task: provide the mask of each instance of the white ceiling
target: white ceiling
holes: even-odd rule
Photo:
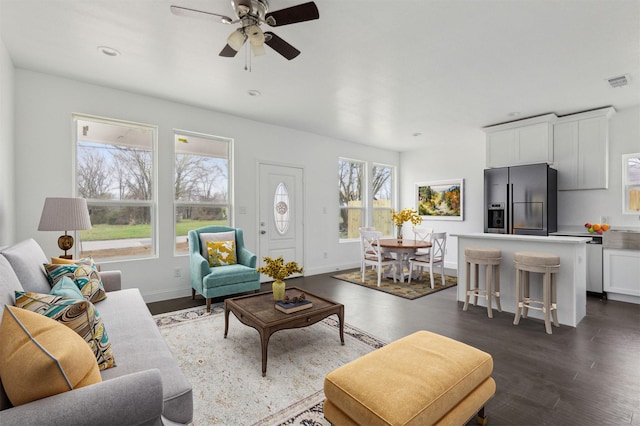
[[[176,16],[170,12],[170,4],[233,16],[230,0],[0,0],[0,33],[15,66],[173,100],[270,123],[355,142],[402,151],[426,147],[432,142],[456,143],[488,125],[516,119],[508,113],[521,112],[520,118],[553,112],[559,115],[610,105],[620,109],[640,104],[640,0],[316,0],[321,19],[269,29],[302,51],[300,56],[289,62],[267,46],[267,55],[251,59],[251,72],[245,70],[244,50],[232,59],[217,56],[233,27],[208,20]],[[607,78],[629,73],[632,85],[616,89],[609,88]],[[301,3],[307,0],[270,0],[272,11]],[[119,49],[121,56],[111,58],[97,51],[98,45]],[[260,90],[262,97],[248,96],[249,89]]]

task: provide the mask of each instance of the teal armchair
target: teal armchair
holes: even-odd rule
[[[195,298],[196,291],[206,299],[207,312],[210,312],[211,298],[260,290],[260,274],[256,271],[257,265],[257,255],[245,248],[242,229],[222,226],[210,226],[188,231],[190,262],[190,275],[192,287],[192,298]],[[206,243],[201,240],[224,241],[234,237],[237,264],[212,267],[209,264],[209,260],[202,254],[206,252]],[[205,245],[205,251],[201,250]]]

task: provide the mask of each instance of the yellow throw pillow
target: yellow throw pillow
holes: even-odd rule
[[[55,257],[52,257],[51,259],[51,263],[54,264],[72,264],[76,262],[76,260],[74,259],[67,259]]]
[[[5,306],[0,329],[0,375],[4,389],[11,403],[16,406],[78,388],[101,382],[102,380],[95,357],[86,342],[70,328],[42,315],[12,306]]]
[[[235,248],[235,241],[206,241],[207,246],[209,265],[213,267],[228,265],[233,265],[237,263]]]

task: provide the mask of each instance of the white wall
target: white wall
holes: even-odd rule
[[[423,221],[423,225],[451,234],[473,232],[483,232],[483,171],[485,167],[485,134],[479,129],[467,137],[453,141],[427,141],[428,148],[417,151],[402,153],[401,158],[401,194],[400,207],[415,207],[414,186],[416,182],[448,179],[453,178],[464,178],[464,222],[436,220]],[[560,191],[558,197],[558,226],[580,226],[587,222],[598,222],[601,216],[608,216],[610,224],[614,227],[640,227],[640,217],[636,215],[622,215],[622,154],[640,152],[640,106],[624,110],[620,110],[610,119],[609,176],[609,187],[605,190]],[[457,268],[457,238],[448,238],[445,265],[451,268]]]
[[[424,219],[421,226],[434,228],[434,232],[447,232],[447,246],[445,258],[445,267],[457,269],[457,238],[450,236],[454,234],[476,232],[483,232],[483,215],[482,210],[484,186],[483,179],[483,171],[485,167],[485,135],[479,128],[456,140],[426,141],[427,148],[420,150],[401,153],[401,173],[400,208],[416,208],[415,191],[415,183],[464,178],[463,209],[463,221],[456,221],[436,219]]]
[[[14,66],[2,40],[0,37],[0,246],[7,245],[13,242],[15,237],[14,180]]]
[[[257,165],[259,161],[270,161],[303,167],[305,183],[305,258],[303,264],[306,274],[311,275],[359,265],[359,242],[338,244],[338,197],[336,184],[338,156],[342,156],[398,166],[399,156],[397,152],[371,148],[365,146],[281,127],[274,126],[191,106],[20,69],[15,69],[16,93],[15,97],[16,171],[15,196],[17,209],[20,213],[16,221],[16,240],[34,237],[49,256],[58,254],[57,233],[36,231],[44,200],[48,196],[71,196],[73,192],[72,159],[73,144],[71,113],[81,113],[158,125],[159,157],[159,258],[153,259],[103,264],[103,269],[119,269],[123,271],[124,287],[139,287],[148,302],[190,294],[188,257],[173,257],[173,211],[172,200],[173,128],[233,138],[235,146],[235,200],[236,212],[243,206],[248,214],[235,214],[235,225],[244,229],[247,246],[257,253]],[[182,278],[173,278],[175,267],[182,267]],[[322,251],[328,251],[328,259],[322,259]]]

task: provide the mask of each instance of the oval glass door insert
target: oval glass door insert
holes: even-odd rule
[[[284,235],[288,229],[290,220],[290,215],[289,194],[285,184],[281,181],[276,187],[274,197],[274,220],[276,229],[280,235]]]

